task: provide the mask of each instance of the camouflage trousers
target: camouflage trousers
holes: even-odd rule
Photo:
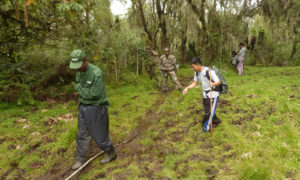
[[[175,88],[178,89],[182,88],[181,84],[180,83],[177,78],[176,74],[174,70],[170,71],[162,71],[162,87],[163,91],[166,91],[168,88],[168,76],[170,76],[174,84],[175,84]]]
[[[155,79],[158,83],[158,79],[155,71],[155,64],[147,64],[146,69],[147,74],[149,75],[150,79]]]

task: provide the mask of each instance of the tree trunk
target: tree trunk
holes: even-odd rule
[[[114,64],[115,68],[114,67],[115,71],[115,76],[117,82],[118,80],[118,71],[117,62],[118,61],[114,60]]]
[[[143,27],[148,39],[152,45],[153,41],[152,35],[151,33],[148,29],[147,24],[144,13],[142,1],[141,0],[137,0],[137,8],[138,8],[142,23]]]
[[[166,24],[165,20],[163,16],[163,13],[161,5],[160,0],[156,0],[156,8],[159,21],[159,25],[161,29],[162,34],[161,39],[161,47],[163,48],[168,46],[167,31]]]
[[[201,0],[201,6],[200,13],[200,17],[199,17],[203,27],[203,29],[205,33],[206,35],[207,33],[207,29],[205,17],[205,9],[204,4],[205,6],[205,0]]]
[[[260,30],[262,31],[259,31],[257,44],[260,46],[263,45],[264,35],[264,30]]]
[[[182,37],[180,51],[180,61],[182,65],[185,63],[185,48],[187,40],[187,38],[185,34],[186,30],[185,31],[184,33],[182,30]]]
[[[185,49],[186,39],[183,39],[182,42],[181,46],[181,50],[180,61],[182,65],[185,63]]]
[[[256,41],[257,39],[254,35],[252,38],[251,36],[250,46],[250,50],[253,50],[255,47]]]
[[[192,0],[187,0],[188,3],[191,7],[193,12],[198,16],[199,20],[200,21],[202,25],[202,29],[204,33],[204,39],[203,37],[204,43],[209,41],[208,38],[209,38],[207,30],[207,24],[205,18],[205,9],[204,4],[205,6],[205,0],[201,0],[201,9],[199,10],[195,4],[193,4]]]
[[[52,5],[53,12],[53,16],[52,23],[54,24],[55,32],[56,30],[56,35],[59,36],[59,34],[57,22],[57,15],[56,10],[57,0],[53,0]]]
[[[223,57],[223,47],[224,49],[223,44],[224,29],[224,22],[225,10],[226,6],[227,5],[223,6],[223,11],[221,19],[221,31],[220,44],[219,61],[221,61]]]
[[[207,23],[209,27],[211,27],[215,24],[214,22],[216,18],[215,19],[216,13],[216,0],[214,0],[213,3],[213,4],[209,11],[208,15],[208,19]]]
[[[295,36],[294,39],[292,51],[289,59],[290,61],[292,59],[297,51],[298,38],[298,34],[296,26],[298,25],[295,25],[293,29],[294,31]]]
[[[90,6],[89,8],[90,4],[89,6],[89,0],[85,0],[86,8],[86,24],[88,28],[89,22],[89,14]]]
[[[166,22],[163,20],[163,23],[161,24],[162,36],[161,43],[162,47],[169,47],[168,43],[167,34]]]
[[[10,2],[13,7],[15,11],[15,15],[17,20],[20,20],[20,16],[19,5],[18,1],[15,1],[15,2],[12,0],[10,0]]]
[[[20,20],[20,17],[19,4],[17,0],[15,4],[16,18],[18,20]]]
[[[56,20],[56,2],[57,4],[56,0],[53,0],[52,2],[53,16],[53,21],[55,24]]]
[[[29,22],[28,13],[28,9],[27,0],[24,0],[25,4],[24,5],[24,17],[25,27],[28,27]]]

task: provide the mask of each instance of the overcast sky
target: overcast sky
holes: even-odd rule
[[[131,0],[111,0],[111,3],[110,8],[113,14],[115,15],[124,16],[127,12],[127,7],[128,9],[131,5]],[[256,4],[256,0],[251,0],[250,3],[251,4],[253,5]],[[220,5],[218,4],[217,3],[217,8],[220,9]],[[240,2],[240,6],[242,6],[242,4],[244,3]]]
[[[131,5],[131,1],[130,0],[126,0],[126,2],[122,1],[121,3],[119,0],[111,0],[111,3],[110,8],[113,14],[115,15],[124,16],[126,13],[127,11],[127,7],[128,9]]]

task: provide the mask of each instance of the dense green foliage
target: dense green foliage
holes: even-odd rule
[[[242,0],[235,1],[229,0],[177,0],[173,1],[167,0],[132,0],[132,5],[125,17],[114,17],[110,10],[110,2],[105,0],[4,0],[0,2],[0,78],[0,100],[20,104],[33,104],[35,99],[42,99],[40,94],[45,97],[46,92],[40,93],[50,84],[54,84],[59,87],[63,84],[69,83],[73,74],[68,69],[68,55],[72,49],[80,48],[85,50],[90,61],[94,61],[104,69],[109,82],[124,82],[123,76],[139,75],[143,73],[142,64],[145,46],[150,45],[161,54],[162,50],[165,46],[170,46],[173,53],[181,63],[187,62],[191,57],[200,55],[206,62],[217,61],[223,61],[228,62],[232,50],[237,49],[239,42],[246,42],[248,50],[246,62],[252,65],[299,65],[300,54],[296,47],[299,43],[299,1],[257,0],[258,1]]]
[[[119,81],[121,76],[121,72],[135,71],[136,57],[144,48],[144,42],[139,38],[140,30],[134,29],[129,31],[129,25],[125,23],[127,21],[113,18],[109,8],[110,3],[106,0],[96,1],[45,1],[41,0],[25,1],[19,1],[1,1],[0,16],[1,29],[0,52],[1,69],[0,94],[0,100],[20,104],[34,104],[34,99],[42,99],[46,96],[60,92],[61,85],[69,83],[74,77],[74,73],[68,69],[69,55],[72,49],[79,48],[85,50],[89,60],[100,64],[106,75],[108,80]],[[51,84],[57,86],[58,92],[45,93],[45,89]]]

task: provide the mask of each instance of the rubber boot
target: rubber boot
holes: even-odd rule
[[[212,125],[213,123],[213,127],[217,127],[220,123],[221,124],[222,121],[218,118],[216,116],[213,118]]]
[[[109,151],[104,154],[104,158],[99,162],[102,164],[103,164],[113,161],[116,157],[117,155],[113,147],[112,147],[110,151]]]
[[[72,166],[72,170],[74,171],[81,167],[83,164],[82,162],[78,161]]]

